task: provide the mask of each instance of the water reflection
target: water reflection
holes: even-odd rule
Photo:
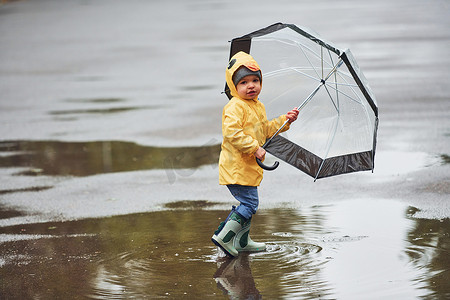
[[[251,270],[249,260],[249,255],[244,253],[239,256],[235,259],[231,259],[227,257],[224,257],[220,264],[218,269],[213,276],[219,288],[232,299],[262,299],[262,296],[256,286]]]
[[[223,257],[209,240],[218,220],[228,212],[211,210],[209,203],[197,201],[191,206],[184,202],[174,204],[175,210],[66,222],[21,225],[0,228],[0,295],[7,295],[15,299],[93,298],[98,299],[133,298],[248,299],[268,298],[329,299],[340,298],[343,288],[347,289],[344,294],[352,296],[370,295],[385,298],[409,296],[427,296],[438,299],[448,297],[450,289],[449,276],[450,231],[449,220],[424,220],[411,218],[411,209],[400,207],[404,214],[396,215],[399,226],[406,230],[406,236],[399,237],[383,224],[384,219],[379,215],[378,224],[373,224],[384,238],[379,240],[376,234],[366,228],[365,220],[357,220],[360,232],[343,230],[342,226],[330,226],[331,216],[345,211],[340,204],[296,209],[278,209],[262,210],[255,216],[252,238],[269,243],[267,252],[242,255],[233,261]],[[360,258],[374,261],[372,269],[366,269],[363,278],[356,270]],[[403,267],[391,274],[392,261],[385,257],[396,257]],[[342,285],[339,278],[355,280],[361,284]],[[337,275],[328,276],[335,265],[340,266]],[[394,289],[380,289],[383,284],[391,285]],[[342,219],[352,216],[344,213]],[[405,229],[403,224],[413,224]]]
[[[153,169],[166,169],[195,168],[203,165],[217,163],[220,145],[207,144],[200,147],[181,147],[177,148],[144,146],[129,142],[110,141],[96,142],[71,142],[49,141],[2,141],[0,145],[0,167],[25,167],[30,169],[17,175],[61,175],[84,176],[106,173]]]
[[[430,292],[426,297],[438,299],[444,296],[449,299],[450,294],[450,219],[435,220],[421,219],[415,222],[415,226],[409,231],[407,236],[409,244],[405,251],[408,256],[410,261],[414,268],[419,269],[424,269],[423,273],[414,280],[419,284],[425,282]]]

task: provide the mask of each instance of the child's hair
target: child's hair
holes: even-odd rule
[[[233,76],[233,82],[235,86],[239,83],[240,80],[246,76],[250,75],[254,75],[258,77],[261,81],[261,70],[253,71],[248,68],[244,66],[240,66],[238,70],[236,70]]]

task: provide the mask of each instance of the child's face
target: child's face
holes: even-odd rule
[[[236,86],[236,89],[239,96],[243,99],[247,100],[251,100],[257,98],[261,91],[261,82],[258,76],[254,75],[249,75],[244,77],[240,80]]]

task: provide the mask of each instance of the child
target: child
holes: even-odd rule
[[[224,251],[228,256],[235,257],[242,251],[264,251],[267,246],[263,243],[258,243],[251,240],[249,233],[252,215],[256,213],[259,202],[257,189],[263,177],[263,171],[256,162],[255,157],[263,160],[266,152],[261,146],[265,143],[266,139],[272,136],[285,121],[289,120],[283,131],[289,129],[290,123],[296,120],[299,112],[296,108],[286,114],[270,121],[267,120],[265,107],[258,99],[262,85],[262,76],[260,68],[256,62],[250,55],[243,52],[238,52],[230,60],[226,73],[226,80],[232,99],[225,105],[222,115],[222,127],[223,139],[219,162],[219,184],[227,186],[232,195],[241,203],[238,207],[233,207],[231,212],[225,221],[221,223],[212,237],[212,241]]]

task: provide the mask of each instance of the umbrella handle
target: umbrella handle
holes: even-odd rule
[[[260,159],[256,157],[256,161],[257,163],[262,169],[270,171],[274,170],[279,166],[279,162],[277,160],[272,166],[268,166],[263,163]],[[262,147],[263,148],[265,148],[272,140],[285,126],[288,122],[290,120],[286,120],[284,123],[271,138],[266,141]]]
[[[277,160],[272,166],[268,166],[263,163],[260,159],[256,158],[256,161],[260,167],[266,170],[270,171],[274,170],[279,166],[279,162]]]
[[[260,159],[256,158],[256,161],[259,166],[264,169],[269,171],[274,170],[279,166],[279,162],[277,160],[272,166],[268,166],[264,164],[263,163]],[[267,145],[271,142],[274,137],[278,135],[278,134],[286,125],[289,121],[289,119],[287,119],[282,125],[275,133],[271,138],[266,141],[262,147],[262,148],[266,148]]]

